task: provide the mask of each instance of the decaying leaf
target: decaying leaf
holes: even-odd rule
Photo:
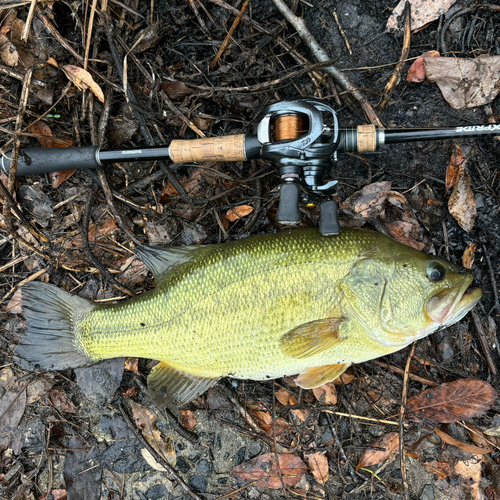
[[[66,413],[76,414],[76,410],[75,406],[71,400],[68,396],[62,389],[58,388],[53,388],[49,393],[48,398],[51,405],[59,411]]]
[[[167,469],[163,465],[159,464],[147,448],[141,449],[141,454],[147,463],[154,469],[161,472],[167,472]],[[173,440],[171,436],[169,436],[166,443],[169,450],[169,455],[175,457],[176,455],[175,448]],[[171,465],[175,465],[175,462]]]
[[[475,243],[469,243],[464,251],[462,258],[462,265],[467,269],[471,269],[473,265],[475,256],[475,252],[477,248],[477,244]]]
[[[426,78],[424,59],[426,57],[440,57],[440,52],[433,50],[426,52],[415,60],[411,66],[408,71],[406,80],[410,82],[420,83],[424,81]]]
[[[448,203],[448,208],[450,213],[457,221],[460,226],[467,232],[471,231],[475,221],[477,213],[476,202],[474,194],[471,188],[469,177],[465,168],[462,166],[458,169],[457,179]]]
[[[438,85],[445,99],[453,109],[461,109],[485,105],[493,101],[500,91],[498,83],[500,70],[500,56],[490,56],[482,55],[473,59],[467,59],[452,57],[424,57],[427,80]]]
[[[414,226],[411,222],[397,221],[398,222],[387,223],[386,226],[392,237],[397,241],[420,251],[425,247],[425,244],[421,242],[415,240],[413,236],[414,230]]]
[[[100,102],[104,102],[104,95],[101,88],[94,80],[91,74],[87,71],[82,68],[72,65],[66,65],[61,68],[64,72],[69,80],[75,84],[80,90],[90,89],[99,100]]]
[[[300,421],[305,422],[307,419],[309,415],[309,412],[306,410],[297,409],[295,410],[291,410],[291,414],[292,412]]]
[[[293,405],[297,404],[297,400],[293,394],[291,394],[286,390],[282,388],[275,392],[275,396],[278,401],[284,406]]]
[[[446,191],[448,191],[454,187],[457,181],[459,169],[465,165],[466,159],[463,155],[460,145],[456,144],[450,162],[447,167],[445,185]]]
[[[178,81],[172,82],[165,82],[160,85],[160,89],[165,91],[170,99],[175,100],[186,96],[192,93],[192,90],[188,87],[182,82]]]
[[[192,411],[188,410],[182,410],[181,415],[181,423],[184,428],[190,431],[191,431],[196,427],[197,423],[196,419]]]
[[[248,411],[255,419],[261,428],[265,431],[268,436],[273,436],[273,420],[272,416],[263,403],[259,402],[254,404],[247,404]],[[288,422],[282,418],[277,418],[274,423],[274,430],[277,436],[281,436],[289,427]]]
[[[346,385],[352,382],[355,378],[354,373],[352,367],[349,367],[346,372],[341,375],[341,376],[337,378],[332,382],[336,385]]]
[[[232,222],[238,219],[250,214],[254,209],[254,208],[248,205],[241,205],[229,210],[226,214],[226,218],[230,221]]]
[[[411,28],[414,32],[420,30],[433,21],[437,19],[443,14],[445,14],[456,1],[457,0],[409,0],[411,7]],[[398,19],[402,14],[407,0],[401,0],[392,12],[388,20],[386,28],[389,32],[398,29]]]
[[[4,311],[13,314],[21,314],[22,312],[21,302],[22,298],[22,289],[18,289],[14,294],[7,305],[5,306]]]
[[[325,484],[329,477],[329,473],[328,460],[324,452],[315,452],[317,453],[309,454],[305,455],[304,457],[311,470],[312,473],[316,479],[320,484]]]
[[[464,497],[474,500],[483,500],[484,496],[481,490],[480,485],[482,470],[482,464],[483,458],[480,456],[475,456],[471,459],[456,462],[454,469],[455,473],[456,474],[462,477],[462,481],[461,485],[464,493]]]
[[[52,500],[67,500],[67,494],[66,490],[59,489],[55,489],[50,492]],[[48,494],[44,494],[37,500],[46,500],[48,496]]]
[[[489,449],[490,452],[494,450],[496,445],[493,441],[498,441],[493,437],[488,436],[484,433],[478,428],[469,423],[465,423],[465,427],[467,427],[470,436],[474,443],[481,448],[485,449]]]
[[[277,454],[270,452],[243,463],[232,470],[231,474],[243,480],[256,481],[255,486],[273,489],[280,489],[287,486],[291,487],[297,484],[305,473],[307,469],[306,464],[297,456],[290,454]]]
[[[379,215],[384,210],[384,204],[391,189],[391,182],[381,182],[373,183],[356,192],[350,196],[342,203],[341,207],[344,209],[351,209],[360,215],[365,219],[370,219]]]
[[[445,383],[433,388],[428,389],[409,399],[406,406],[413,412],[406,412],[406,418],[411,421],[417,421],[422,418],[438,423],[452,423],[461,420],[469,420],[486,412],[494,405],[498,393],[491,385],[484,381],[473,379],[460,379],[450,383]]]
[[[134,420],[137,426],[141,431],[147,441],[163,459],[167,461],[170,465],[175,466],[176,462],[176,457],[175,448],[169,436],[165,441],[161,436],[161,432],[156,427],[157,416],[142,405],[131,400],[129,400]]]
[[[19,53],[14,45],[4,34],[0,33],[0,57],[4,63],[8,66],[14,66],[18,64],[19,58]]]
[[[454,471],[448,462],[440,461],[431,461],[429,462],[422,462],[422,464],[426,469],[429,472],[437,475],[439,479],[444,479],[450,476],[454,476]]]
[[[399,439],[400,441],[399,433],[395,432],[391,432],[384,435],[369,445],[378,448],[383,448],[383,450],[366,449],[362,454],[356,469],[357,470],[375,465],[391,457],[397,450],[399,446]]]
[[[136,374],[139,374],[139,369],[138,367],[139,359],[134,357],[127,357],[125,360],[124,369],[132,372]]]
[[[334,382],[330,382],[318,387],[313,389],[313,393],[317,400],[321,403],[327,405],[335,405],[337,402],[337,396],[335,384]]]

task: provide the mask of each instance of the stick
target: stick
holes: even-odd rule
[[[277,8],[287,20],[292,25],[299,35],[308,46],[316,59],[320,62],[328,61],[330,58],[325,51],[318,43],[311,33],[310,33],[302,19],[294,15],[292,11],[288,8],[282,0],[272,0]],[[374,125],[384,128],[376,112],[371,105],[361,93],[357,90],[355,85],[351,82],[349,78],[333,65],[325,66],[325,71],[331,75],[345,90],[350,92],[352,96],[356,98],[363,109],[369,120]]]
[[[477,334],[479,340],[488,365],[490,371],[493,376],[497,375],[498,372],[495,365],[494,361],[492,357],[491,350],[480,318],[476,311],[472,310],[471,313],[473,321]]]
[[[400,78],[400,75],[409,54],[411,37],[411,7],[409,2],[407,0],[403,13],[405,17],[403,46],[401,56],[385,88],[382,100],[377,109],[381,113],[389,101],[396,86]]]

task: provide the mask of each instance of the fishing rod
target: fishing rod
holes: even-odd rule
[[[257,134],[243,134],[191,140],[173,140],[170,145],[106,151],[96,146],[69,148],[28,148],[20,150],[17,166],[17,176],[33,175],[73,169],[84,169],[99,168],[108,163],[168,159],[175,163],[185,163],[207,161],[239,161],[261,159],[273,162],[281,178],[279,205],[276,220],[283,225],[295,225],[301,222],[299,202],[320,206],[320,233],[326,236],[338,234],[340,230],[337,214],[337,203],[331,198],[338,180],[325,182],[323,178],[337,159],[337,153],[361,153],[374,152],[382,145],[408,142],[500,135],[500,124],[463,126],[428,129],[381,129],[371,125],[361,125],[352,129],[340,129],[335,111],[322,101],[314,99],[299,99],[275,103],[265,108],[257,128]],[[0,158],[0,171],[9,172],[11,152]]]

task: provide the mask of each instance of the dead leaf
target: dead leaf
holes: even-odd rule
[[[243,480],[256,481],[255,486],[273,489],[282,489],[283,485],[291,487],[296,485],[304,475],[307,469],[306,464],[297,456],[290,454],[277,454],[270,452],[243,463],[232,470],[231,474]],[[279,463],[275,460],[277,456]]]
[[[153,456],[149,451],[148,449],[144,448],[142,449],[141,450],[141,454],[146,462],[155,470],[162,472],[167,472],[167,469],[157,462],[155,458]]]
[[[255,209],[251,206],[247,205],[241,205],[229,210],[226,214],[226,218],[231,222],[233,222],[236,220],[240,219],[240,218],[250,214]]]
[[[454,110],[485,105],[493,101],[500,91],[500,86],[498,82],[500,70],[500,56],[492,56],[482,55],[473,59],[467,59],[452,57],[425,57],[424,61],[426,70],[427,80],[438,85],[444,98]]]
[[[469,243],[465,250],[464,251],[462,258],[462,263],[463,267],[467,269],[471,269],[473,265],[475,256],[475,252],[477,248],[477,244],[475,243]]]
[[[152,47],[156,45],[159,39],[160,35],[160,26],[158,22],[154,22],[136,34],[131,44],[133,48],[133,53],[138,54],[150,49]]]
[[[297,400],[294,395],[292,395],[287,391],[282,388],[275,392],[275,396],[278,401],[283,405],[286,406],[293,405],[297,404]]]
[[[178,197],[179,195],[178,191],[175,188],[171,183],[167,183],[163,188],[160,194],[159,199],[160,203],[163,205],[170,203],[173,199]]]
[[[54,489],[56,490],[51,490],[51,499],[54,500],[67,500],[67,494],[66,490],[58,489]],[[37,500],[46,500],[48,496],[48,494],[44,494]]]
[[[356,470],[378,464],[383,461],[391,457],[398,448],[399,446],[399,433],[395,432],[390,432],[373,442],[370,446],[385,449],[383,450],[370,450],[370,449],[363,451],[358,464]]]
[[[4,311],[11,314],[21,314],[22,312],[21,302],[22,296],[22,289],[18,289],[14,294],[7,305],[5,306]]]
[[[448,203],[448,208],[451,215],[456,219],[458,223],[466,232],[470,232],[473,227],[477,213],[475,196],[471,188],[469,177],[465,168],[462,165],[459,169],[457,177],[457,181],[454,187]]]
[[[444,479],[455,474],[452,468],[449,463],[442,461],[431,461],[429,462],[422,462],[422,464],[426,469],[429,472],[438,476],[439,479]]]
[[[300,421],[305,422],[307,419],[309,415],[308,411],[306,410],[302,410],[298,409],[296,410],[291,410],[291,414],[292,412]]]
[[[194,118],[192,121],[199,129],[204,131],[209,129],[211,124],[212,119],[202,118]]]
[[[447,12],[456,1],[457,0],[409,0],[411,7],[411,29],[413,32],[418,31]],[[389,31],[400,29],[398,25],[398,19],[403,13],[406,0],[401,0],[399,4],[393,10],[387,22],[386,29]]]
[[[127,397],[131,399],[136,397],[137,396],[139,392],[137,388],[135,387],[131,387],[122,392]]]
[[[412,234],[414,231],[414,226],[411,222],[397,221],[398,222],[387,223],[386,226],[392,237],[397,241],[420,251],[425,247],[424,243],[417,241],[413,238]]]
[[[259,425],[266,433],[270,437],[274,435],[273,428],[273,420],[272,416],[263,403],[252,404],[247,404],[248,411],[252,415]],[[282,435],[286,431],[288,430],[289,426],[288,422],[282,418],[276,418],[274,425],[274,429],[277,437]]]
[[[345,372],[339,377],[337,378],[332,382],[336,385],[346,385],[352,382],[352,381],[355,377],[352,368],[348,368],[346,372]]]
[[[75,84],[80,90],[90,89],[99,100],[100,102],[104,103],[104,95],[101,88],[94,80],[91,74],[87,71],[82,68],[72,65],[66,65],[61,68],[64,72],[69,80]]]
[[[48,398],[51,405],[59,411],[67,413],[76,414],[76,410],[75,406],[71,400],[68,396],[62,389],[58,388],[53,388],[49,393]]]
[[[49,64],[57,68],[59,68],[59,65],[55,59],[51,57],[50,56],[47,60],[47,64]]]
[[[135,256],[130,256],[124,263],[120,268],[121,273],[118,278],[120,282],[130,287],[133,287],[141,283],[143,283],[148,273],[148,271],[144,263]]]
[[[408,399],[407,406],[412,412],[406,412],[406,418],[411,421],[417,421],[421,418],[438,423],[452,423],[461,420],[469,420],[486,412],[494,405],[498,394],[496,390],[486,382],[474,379],[460,379],[450,383],[443,383],[436,387],[428,389]]]
[[[4,34],[0,33],[0,57],[4,63],[8,66],[14,66],[18,64],[19,58],[19,53],[14,45]]]
[[[127,370],[139,375],[139,370],[138,365],[139,361],[138,358],[130,357],[125,358],[125,363],[124,367],[126,371]]]
[[[72,176],[76,171],[75,169],[70,169],[72,170],[67,170],[58,172],[54,172],[50,173],[50,176],[52,180],[52,189],[56,189],[58,187],[66,180]]]
[[[134,420],[137,426],[142,432],[143,435],[148,442],[162,458],[174,467],[176,463],[176,457],[175,448],[169,436],[166,441],[162,439],[160,430],[156,428],[156,424],[157,418],[155,414],[145,407],[132,400],[129,400]]]
[[[426,80],[426,76],[424,60],[425,57],[440,57],[440,52],[433,50],[426,52],[415,60],[411,66],[408,71],[406,80],[410,82],[420,83]]]
[[[464,497],[474,500],[483,500],[484,496],[481,490],[480,484],[482,471],[482,464],[483,458],[480,456],[476,456],[471,459],[457,462],[454,468],[456,474],[463,478],[461,485],[465,493]]]
[[[165,91],[170,99],[175,100],[186,96],[192,93],[192,90],[188,87],[182,82],[178,81],[168,82],[160,84],[160,89]]]
[[[334,382],[329,382],[323,385],[316,388],[312,389],[314,395],[319,402],[326,405],[335,405],[337,402],[337,396],[335,384]]]
[[[460,167],[465,166],[466,159],[463,155],[460,145],[456,144],[450,162],[447,167],[445,185],[446,191],[448,191],[456,185],[458,174]]]
[[[346,209],[350,209],[359,214],[365,219],[370,219],[379,215],[384,210],[384,205],[391,188],[391,182],[381,182],[373,183],[356,192],[347,198],[342,204],[342,208]]]
[[[316,479],[320,484],[325,484],[329,477],[329,473],[328,460],[324,452],[315,452],[317,453],[309,454],[305,455],[304,457],[311,470],[312,473]]]
[[[31,133],[36,135],[41,147],[52,148],[61,148],[70,147],[73,145],[73,141],[71,139],[67,140],[60,140],[55,138],[50,127],[43,121],[39,121],[29,126],[29,130]]]
[[[196,419],[192,411],[188,410],[182,410],[181,413],[181,423],[184,428],[190,431],[191,431],[196,427],[197,423]]]
[[[490,452],[494,450],[496,444],[492,442],[497,440],[493,437],[488,437],[478,428],[469,423],[465,423],[465,426],[468,430],[471,438],[475,444],[481,448],[490,450]]]

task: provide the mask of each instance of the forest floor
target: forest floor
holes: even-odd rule
[[[290,378],[262,382],[226,380],[169,417],[153,405],[144,383],[155,361],[119,358],[81,369],[36,373],[23,371],[12,358],[26,326],[21,307],[21,285],[33,280],[49,282],[78,295],[100,301],[120,300],[153,288],[153,278],[132,251],[138,243],[175,246],[218,243],[280,230],[276,218],[279,178],[276,167],[266,161],[212,162],[178,165],[154,161],[111,164],[102,170],[20,177],[1,175],[3,212],[0,218],[0,499],[223,499],[266,499],[386,499],[500,498],[500,420],[496,398],[500,349],[496,334],[500,319],[498,292],[500,254],[499,139],[491,137],[385,145],[371,154],[341,154],[325,179],[336,179],[341,223],[381,231],[417,248],[469,267],[485,293],[477,308],[458,323],[392,355],[352,367],[339,384],[328,384],[323,393],[300,390]],[[255,132],[262,110],[273,102],[308,97],[319,98],[336,110],[341,129],[370,123],[355,95],[332,77],[270,0],[251,0],[218,62],[211,64],[245,2],[216,0],[158,0],[151,2],[88,2],[4,2],[0,7],[0,144],[5,152],[18,148],[102,145],[103,149],[134,148],[185,139]],[[469,9],[481,3],[468,0],[427,2],[412,0],[414,16],[422,9],[444,9],[411,35],[410,47],[384,110],[377,108],[403,51],[403,15],[396,30],[385,30],[397,0],[292,1],[292,7],[332,61],[373,108],[386,129],[464,126],[496,122],[498,99],[473,107],[452,108],[435,82],[407,82],[408,70],[416,58],[429,51],[439,51],[442,59],[500,55],[500,12]],[[302,226],[318,226],[319,213],[316,208],[301,206]],[[411,408],[400,416],[402,400]],[[434,401],[435,413],[421,401]],[[466,74],[456,87],[468,84]]]

